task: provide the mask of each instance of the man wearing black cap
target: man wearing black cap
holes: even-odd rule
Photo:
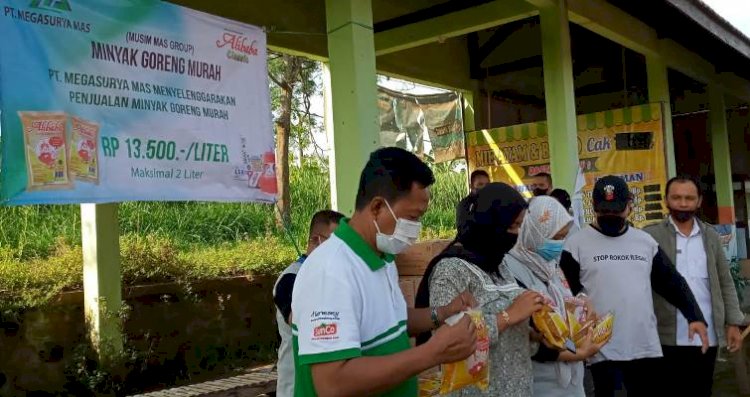
[[[596,222],[582,229],[566,241],[560,264],[574,295],[585,291],[600,315],[610,312],[615,316],[611,339],[591,361],[596,396],[613,396],[617,372],[622,373],[629,397],[658,395],[661,349],[653,303],[652,291],[663,297],[683,314],[689,323],[689,336],[691,340],[699,334],[705,352],[708,347],[708,338],[704,317],[686,281],[669,262],[668,258],[650,235],[627,224],[626,219],[630,211],[631,195],[625,180],[615,176],[605,176],[597,181],[592,193]]]

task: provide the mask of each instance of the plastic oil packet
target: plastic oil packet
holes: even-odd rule
[[[613,329],[614,321],[614,316],[610,311],[607,314],[598,320],[595,327],[594,326],[593,342],[598,343],[603,343],[608,342],[611,338]]]
[[[580,293],[578,296],[565,299],[565,305],[568,323],[569,334],[576,347],[580,347],[588,333],[594,324],[594,320],[590,318],[587,307],[587,297]]]
[[[71,121],[72,127],[71,132],[70,157],[70,170],[72,175],[78,180],[95,184],[99,184],[99,164],[98,151],[99,131],[100,127],[97,123],[88,121],[78,117],[72,117]]]
[[[440,389],[441,383],[440,375],[437,371],[433,374],[431,374],[420,377],[419,382],[419,397],[430,397],[438,395]]]
[[[445,394],[470,386],[474,386],[483,391],[489,387],[489,355],[490,339],[488,330],[481,311],[477,310],[471,310],[451,317],[445,321],[449,325],[454,325],[465,315],[469,315],[474,323],[477,333],[477,348],[474,354],[462,361],[442,365],[442,377],[440,389],[440,394]]]
[[[569,330],[564,318],[550,305],[545,304],[542,309],[533,314],[532,318],[534,325],[544,338],[550,345],[559,349],[569,349],[573,347],[568,343],[569,335]]]
[[[69,173],[66,139],[67,121],[67,115],[62,112],[49,112],[19,111],[18,114],[21,120],[26,157],[27,175],[27,190],[71,189],[73,186]]]

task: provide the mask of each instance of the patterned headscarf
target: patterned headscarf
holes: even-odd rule
[[[551,238],[574,220],[567,211],[554,197],[540,196],[531,199],[528,209],[520,230],[517,244],[508,254],[526,266],[539,279],[546,285],[547,289],[546,293],[556,304],[555,310],[567,321],[567,312],[565,308],[565,298],[572,295],[569,289],[562,287],[557,271],[557,260],[548,261],[536,253],[537,249],[543,245],[546,240]],[[578,378],[576,374],[579,369],[576,363],[567,363],[557,361],[555,365],[558,382],[563,388],[572,383],[576,383]]]
[[[548,261],[537,254],[536,250],[543,245],[546,240],[550,239],[574,220],[561,204],[554,198],[547,196],[539,196],[530,200],[526,216],[520,229],[518,241],[514,248],[510,251],[511,255],[529,267],[533,274],[541,280],[546,283],[556,275],[556,269],[557,265],[555,261]]]

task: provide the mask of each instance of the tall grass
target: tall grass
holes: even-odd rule
[[[291,167],[291,223],[288,227],[288,233],[275,227],[274,206],[259,204],[185,202],[139,202],[123,203],[120,207],[120,230],[122,235],[151,236],[167,239],[181,251],[204,248],[222,244],[261,238],[271,235],[288,240],[289,234],[300,244],[305,240],[309,220],[315,211],[330,207],[330,192],[327,169],[319,166],[307,165],[301,168]],[[71,246],[80,245],[81,236],[79,207],[75,205],[37,205],[17,207],[0,207],[0,250],[13,255],[17,259],[43,258],[53,254],[60,243]],[[455,205],[465,193],[465,175],[452,171],[445,165],[435,165],[436,182],[431,190],[432,198],[430,208],[423,221],[426,236],[432,237],[453,235],[455,214]]]
[[[291,223],[283,230],[276,226],[274,205],[188,202],[169,203],[157,202],[124,203],[120,207],[122,281],[127,285],[154,282],[177,281],[185,282],[241,274],[274,274],[296,258],[296,253],[291,238],[302,249],[307,233],[308,223],[313,213],[330,205],[328,173],[325,168],[310,165],[291,169]],[[0,207],[0,312],[43,305],[61,291],[80,288],[82,284],[82,256],[79,206],[40,205],[17,207]],[[448,237],[454,234],[455,206],[465,192],[465,175],[451,171],[448,166],[435,166],[436,182],[432,189],[432,199],[430,209],[423,219],[425,238]]]

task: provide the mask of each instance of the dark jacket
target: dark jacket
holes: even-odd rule
[[[465,223],[469,216],[470,211],[472,206],[475,202],[475,196],[473,193],[463,199],[457,204],[456,209],[456,228],[459,232],[461,230],[461,226]]]

